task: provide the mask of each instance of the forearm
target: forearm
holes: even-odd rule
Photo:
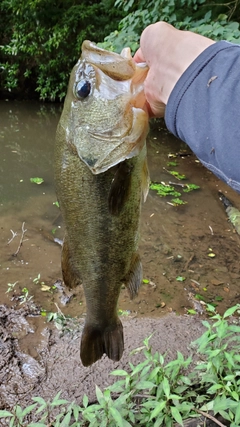
[[[165,115],[166,124],[169,130],[189,145],[203,164],[238,192],[240,192],[240,45],[234,45],[227,42],[219,42],[210,46],[200,54],[179,79],[174,87],[168,100]]]

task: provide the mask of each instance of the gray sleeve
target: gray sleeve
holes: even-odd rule
[[[186,142],[202,163],[216,175],[240,193],[240,45],[220,41],[207,48],[188,68],[177,82],[171,94],[166,108],[165,119],[168,129],[176,136]]]

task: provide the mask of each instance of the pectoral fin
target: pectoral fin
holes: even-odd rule
[[[148,168],[147,159],[146,157],[143,165],[142,174],[141,178],[142,182],[141,186],[142,188],[143,201],[145,202],[149,191],[150,179],[149,171]]]
[[[131,185],[131,174],[133,167],[129,162],[122,162],[118,167],[111,186],[109,194],[108,199],[109,212],[113,215],[119,215],[122,210],[125,203],[128,197],[130,191]]]
[[[129,271],[124,281],[130,295],[130,298],[133,299],[138,293],[139,288],[142,282],[142,266],[139,254],[137,254],[137,253],[133,255]]]

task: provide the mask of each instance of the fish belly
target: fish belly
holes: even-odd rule
[[[81,358],[84,365],[89,366],[101,357],[105,353],[112,359],[117,361],[121,358],[124,347],[122,325],[117,313],[117,303],[122,283],[126,283],[132,295],[137,292],[141,279],[141,264],[137,254],[139,223],[141,204],[141,175],[146,155],[145,147],[136,158],[125,161],[131,163],[131,181],[127,198],[121,211],[118,215],[114,215],[109,212],[108,197],[116,170],[115,167],[99,175],[93,175],[89,169],[69,146],[65,144],[56,148],[55,172],[56,191],[66,230],[62,253],[62,271],[65,284],[70,287],[83,284],[87,307],[87,314],[81,342]]]

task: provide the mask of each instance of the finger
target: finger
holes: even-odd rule
[[[135,54],[133,58],[136,63],[139,63],[146,62],[146,61],[143,55],[141,48],[139,48]]]

